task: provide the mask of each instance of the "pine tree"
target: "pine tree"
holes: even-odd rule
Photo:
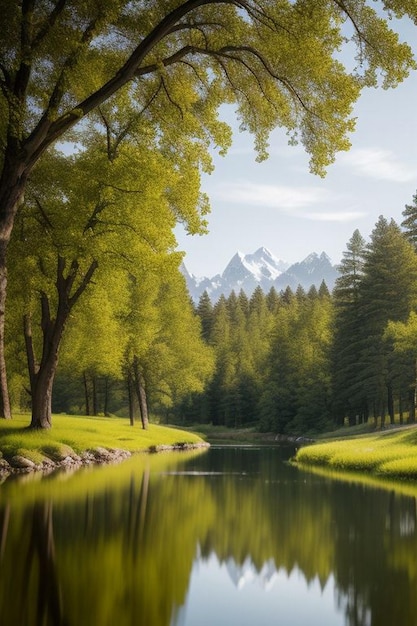
[[[358,230],[355,230],[348,244],[339,268],[340,275],[336,281],[334,292],[334,306],[335,310],[333,328],[332,366],[333,374],[333,412],[338,423],[342,423],[346,415],[352,424],[358,419],[362,421],[367,419],[368,411],[365,394],[363,388],[363,378],[360,366],[360,358],[363,340],[363,324],[359,288],[362,276],[365,257],[365,241]]]
[[[409,205],[405,205],[405,208],[402,214],[405,217],[401,224],[405,232],[406,237],[413,245],[417,250],[417,192],[413,197],[413,204]]]
[[[385,415],[388,410],[391,423],[394,419],[394,389],[397,382],[398,374],[392,354],[393,346],[391,340],[384,334],[389,321],[406,322],[417,301],[417,256],[411,243],[407,241],[394,221],[389,222],[381,216],[373,230],[370,243],[367,250],[362,279],[359,287],[363,317],[363,330],[364,340],[361,358],[367,396],[376,417],[380,415],[382,426],[385,422]]]
[[[266,297],[266,302],[268,309],[272,314],[276,313],[280,305],[280,297],[274,286],[272,286]]]
[[[201,296],[198,303],[196,311],[201,321],[202,331],[202,336],[205,341],[208,342],[210,337],[212,328],[213,320],[213,306],[209,296],[206,289]]]

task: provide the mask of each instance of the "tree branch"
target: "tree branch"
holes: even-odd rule
[[[36,49],[49,32],[53,27],[59,17],[62,13],[68,0],[58,0],[54,8],[46,19],[36,35],[33,40],[33,49]]]
[[[47,332],[51,322],[50,309],[48,297],[46,293],[42,291],[40,295],[41,299],[41,326],[45,336]]]
[[[44,221],[51,230],[53,229],[53,225],[45,211],[39,199],[35,194],[34,197],[35,202]]]
[[[22,102],[28,86],[30,76],[32,61],[32,52],[31,48],[32,44],[32,34],[33,27],[32,23],[35,0],[24,0],[22,3],[22,13],[20,39],[20,65],[17,71],[15,79],[13,93],[20,103]]]
[[[30,314],[26,313],[23,317],[23,328],[25,343],[26,353],[30,383],[30,388],[33,389],[35,379],[38,369],[34,350],[32,333],[31,318]]]
[[[51,128],[55,125],[50,119],[54,119],[65,92],[65,84],[68,71],[75,66],[82,49],[82,44],[87,44],[93,37],[97,23],[101,17],[99,13],[87,26],[82,34],[80,43],[66,59],[54,87],[47,106],[41,118],[36,126],[25,142],[25,149],[27,153],[35,155],[34,161],[37,161],[37,155],[43,152],[52,142],[49,138]],[[78,112],[77,117],[69,127],[82,117]],[[53,140],[62,135],[62,130]]]
[[[98,260],[93,260],[83,278],[80,284],[72,296],[68,299],[71,309],[85,290],[92,279],[93,275],[96,270],[98,266]]]
[[[94,227],[98,222],[97,216],[106,208],[110,205],[110,202],[102,201],[97,202],[84,228],[83,232],[84,234],[90,229],[94,229]]]
[[[121,68],[115,73],[113,77],[88,97],[52,123],[47,124],[46,114],[27,140],[25,146],[30,156],[28,167],[32,167],[42,152],[82,118],[109,98],[122,87],[136,76],[139,76],[154,70],[155,66],[147,72],[138,72],[141,64],[146,57],[160,41],[170,34],[172,28],[184,17],[196,9],[208,5],[218,4],[233,5],[242,9],[247,9],[247,3],[242,0],[187,0],[164,17],[146,37],[141,41]]]
[[[163,77],[162,78],[162,83],[163,89],[169,101],[179,112],[182,119],[184,119],[184,116],[182,108],[178,103],[173,100],[166,85],[166,83]]]

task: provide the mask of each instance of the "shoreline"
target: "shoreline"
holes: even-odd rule
[[[9,476],[22,475],[32,473],[41,473],[45,476],[49,475],[58,470],[70,470],[72,471],[84,468],[103,465],[115,465],[124,461],[138,454],[155,454],[163,452],[186,451],[211,447],[210,443],[204,441],[192,443],[183,442],[170,445],[168,444],[152,445],[147,448],[140,449],[133,451],[117,448],[107,448],[100,446],[86,450],[80,454],[73,452],[62,458],[46,458],[40,463],[36,463],[22,455],[15,455],[9,461],[4,458],[0,458],[0,484],[6,480]]]

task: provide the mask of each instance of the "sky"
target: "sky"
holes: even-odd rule
[[[184,262],[189,272],[197,276],[212,276],[223,271],[236,252],[251,253],[263,245],[277,257],[289,263],[300,261],[313,252],[326,252],[334,264],[339,263],[355,228],[368,240],[380,214],[401,224],[405,204],[412,204],[417,187],[417,72],[413,72],[400,86],[392,90],[368,89],[363,92],[354,109],[354,115],[357,119],[355,132],[350,136],[351,148],[349,152],[338,153],[335,163],[330,166],[324,179],[309,173],[308,156],[301,146],[288,146],[285,132],[278,130],[271,135],[269,160],[257,164],[252,137],[237,130],[237,125],[231,117],[234,133],[233,145],[225,157],[214,155],[215,172],[202,178],[202,189],[210,198],[211,212],[208,218],[209,235],[189,236],[180,226],[176,231],[179,249],[185,252]],[[403,39],[416,42],[414,48],[417,52],[417,29],[405,23],[398,26]]]

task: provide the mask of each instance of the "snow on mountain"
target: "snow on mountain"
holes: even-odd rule
[[[240,589],[249,584],[258,583],[263,589],[268,590],[273,586],[278,574],[274,560],[270,559],[263,564],[260,570],[257,568],[250,557],[246,557],[245,561],[241,564],[237,564],[233,557],[229,557],[226,562],[226,569],[230,578],[235,586]]]
[[[260,283],[263,279],[274,280],[288,268],[288,263],[285,262],[277,258],[265,247],[260,247],[255,253],[244,255],[242,259],[242,263],[253,275]]]
[[[331,260],[325,252],[321,252],[320,256],[316,253],[311,253],[302,261],[292,265],[274,281],[274,287],[279,291],[286,288],[288,286],[295,290],[300,285],[307,290],[314,284],[318,288],[324,279],[329,290],[333,289],[338,273],[336,267],[331,264]]]
[[[221,275],[217,275],[212,278],[203,277],[199,278],[189,272],[183,263],[181,270],[184,276],[192,299],[197,303],[204,291],[206,291],[214,303],[222,294],[227,298],[233,290],[237,295],[242,289],[249,297],[259,285],[266,294],[273,285],[278,291],[284,290],[288,286],[295,290],[300,284],[307,291],[313,284],[318,288],[324,279],[329,289],[332,289],[338,274],[336,267],[332,265],[330,260],[326,253],[312,253],[300,262],[291,265],[273,255],[267,248],[262,247],[251,254],[245,254],[238,252],[234,255]]]

